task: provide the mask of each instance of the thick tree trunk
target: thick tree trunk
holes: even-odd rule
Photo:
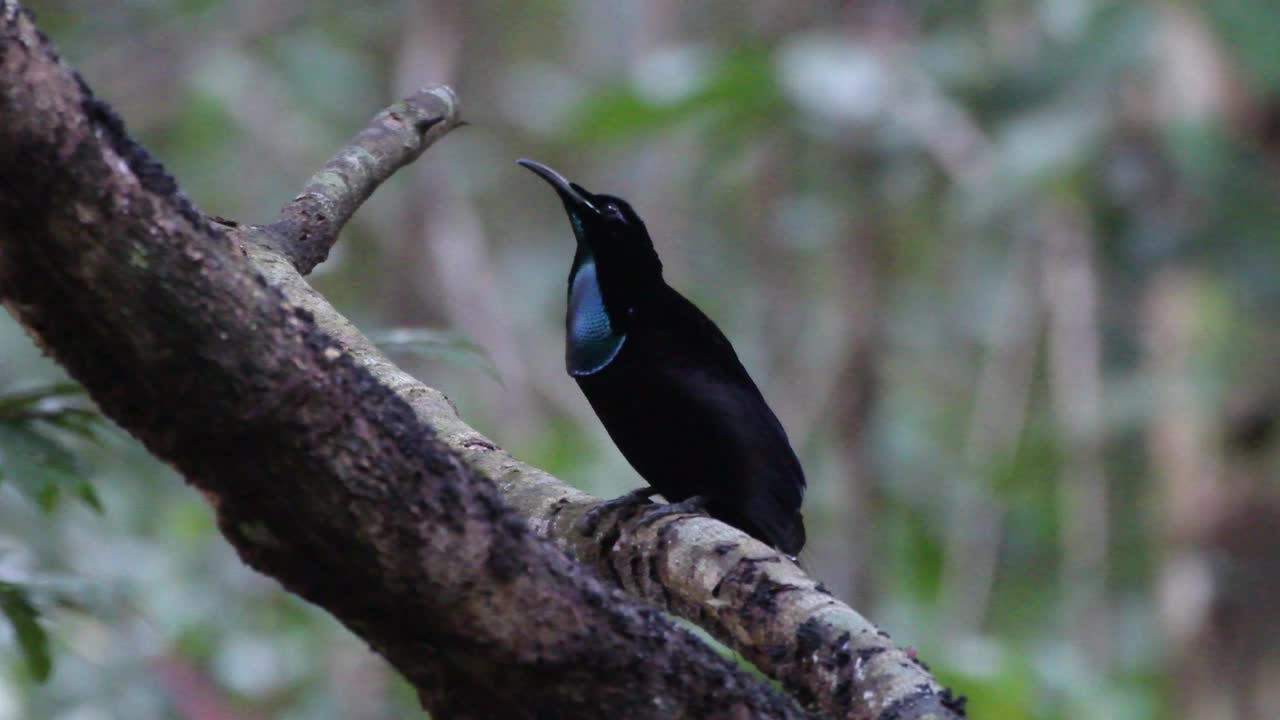
[[[557,540],[629,593],[701,622],[804,700],[835,716],[861,718],[959,717],[959,705],[927,672],[853,611],[833,599],[783,557],[718,522],[679,516],[646,526],[632,518],[611,517],[590,537],[579,534],[576,521],[596,501],[509,457],[460,421],[446,399],[395,368],[300,278],[326,255],[343,224],[379,183],[459,122],[454,97],[447,88],[430,88],[383,112],[308,183],[272,226],[254,227],[207,219],[182,195],[166,172],[128,138],[119,120],[60,60],[16,2],[0,0],[0,297],[43,347],[83,383],[104,411],[202,490],[217,512],[221,529],[247,563],[332,613],[393,663],[417,687],[426,706],[441,717],[806,717],[793,701],[733,665],[652,608],[605,584],[546,538]]]

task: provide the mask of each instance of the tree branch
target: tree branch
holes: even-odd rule
[[[454,717],[804,717],[794,704],[655,612],[604,586],[551,544],[536,537],[496,494],[493,483],[457,459],[398,395],[383,385],[253,267],[247,247],[197,213],[159,166],[126,136],[121,123],[60,61],[20,7],[8,0],[0,3],[0,209],[0,293],[11,312],[89,391],[105,412],[179,470],[216,508],[220,529],[247,563],[332,613],[393,663],[418,689],[428,707]]]
[[[277,240],[278,250],[305,275],[326,258],[340,231],[358,208],[378,186],[400,168],[416,159],[432,144],[460,123],[457,98],[447,86],[430,86],[379,112],[369,124],[331,158],[306,184],[300,194],[282,208],[280,218],[267,229]]]
[[[781,556],[732,528],[704,517],[672,517],[644,528],[635,518],[609,517],[590,538],[579,534],[576,522],[598,501],[511,457],[462,421],[444,396],[397,369],[300,277],[326,253],[343,224],[378,183],[458,122],[456,101],[440,88],[425,90],[380,115],[323,169],[272,226],[217,228],[193,208],[159,166],[128,138],[118,120],[59,60],[14,1],[0,2],[0,296],[40,343],[87,387],[102,409],[203,490],[218,512],[220,527],[247,563],[331,612],[404,672],[433,711],[453,717],[550,713],[560,717],[799,717],[802,712],[654,612],[608,590],[538,536],[554,539],[627,592],[698,622],[786,685],[801,701],[843,718],[962,717],[961,705],[919,663]]]
[[[415,412],[464,463],[497,483],[498,491],[537,534],[554,540],[629,594],[696,623],[780,682],[797,698],[835,717],[864,719],[963,718],[963,701],[938,684],[915,656],[897,647],[889,636],[833,596],[786,557],[736,529],[705,516],[676,516],[645,525],[642,518],[606,514],[590,536],[581,534],[578,521],[600,501],[569,486],[540,469],[521,462],[465,423],[445,396],[399,369],[299,276],[289,263],[266,248],[253,251],[253,259],[271,284],[282,289],[291,304],[305,309],[341,348],[409,404]]]

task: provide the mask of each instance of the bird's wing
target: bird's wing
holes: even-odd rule
[[[802,469],[782,426],[720,329],[693,304],[673,290],[665,301],[682,307],[669,307],[665,317],[681,317],[687,320],[658,330],[675,335],[660,345],[670,357],[656,359],[659,371],[666,375],[665,384],[672,386],[677,396],[693,399],[687,406],[694,420],[703,431],[736,448],[750,467],[768,476],[759,478],[754,485],[765,490],[766,495],[781,508],[798,510],[806,486]]]

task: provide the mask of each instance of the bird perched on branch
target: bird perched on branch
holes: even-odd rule
[[[662,495],[670,504],[651,510],[650,520],[670,513],[705,511],[794,557],[804,547],[805,535],[800,509],[805,488],[803,471],[782,427],[721,330],[692,303],[664,282],[661,264],[645,226],[630,205],[614,195],[593,194],[540,163],[520,159],[519,163],[550,184],[562,200],[578,245],[569,273],[566,321],[566,365],[618,448],[649,486],[602,505],[587,521],[589,528],[600,511]]]

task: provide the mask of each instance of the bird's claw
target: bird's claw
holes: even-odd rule
[[[657,492],[651,488],[641,488],[627,493],[616,498],[602,502],[583,515],[579,522],[579,530],[582,535],[589,536],[594,534],[602,518],[609,513],[634,505],[650,504],[650,498]]]
[[[708,504],[708,499],[704,496],[696,495],[679,502],[660,505],[649,509],[639,524],[640,527],[647,527],[663,518],[679,514],[699,514],[703,512]]]

